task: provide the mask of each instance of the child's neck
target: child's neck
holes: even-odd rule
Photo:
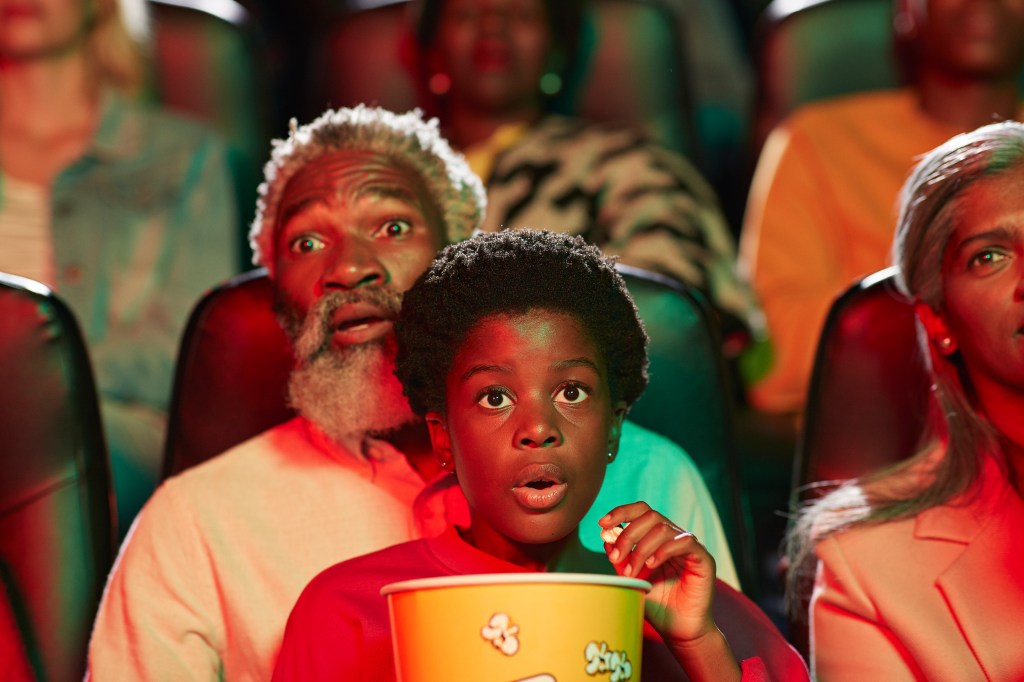
[[[493,530],[477,524],[472,524],[469,528],[459,530],[461,536],[467,543],[492,556],[532,571],[541,572],[560,572],[578,570],[584,562],[582,558],[587,552],[580,543],[578,532],[574,531],[564,538],[549,543],[537,544],[516,542]]]

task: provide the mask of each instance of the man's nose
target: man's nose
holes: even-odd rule
[[[325,269],[321,276],[321,286],[325,293],[336,290],[349,290],[371,285],[381,285],[387,282],[388,272],[381,262],[372,243],[355,237],[348,237],[338,240],[325,264]]]
[[[537,404],[543,401],[521,401],[518,410],[516,417],[520,420],[514,436],[516,446],[522,448],[542,448],[555,447],[561,445],[564,439],[558,424],[556,411],[553,405]]]

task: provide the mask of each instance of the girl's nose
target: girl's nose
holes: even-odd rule
[[[524,415],[518,428],[515,435],[516,446],[524,448],[540,448],[555,447],[561,445],[563,441],[563,436],[557,424],[554,406],[542,406],[532,409],[520,403],[520,411],[525,407],[530,411]]]

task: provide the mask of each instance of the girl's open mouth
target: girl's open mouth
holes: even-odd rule
[[[518,502],[524,507],[532,511],[543,511],[556,507],[564,498],[567,493],[568,487],[563,472],[556,464],[532,464],[524,467],[517,478],[517,483],[513,487],[512,491]]]

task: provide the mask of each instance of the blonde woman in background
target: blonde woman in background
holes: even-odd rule
[[[104,427],[111,454],[121,527],[123,532],[157,481],[176,345],[190,307],[205,289],[230,275],[235,269],[237,220],[223,143],[201,126],[141,104],[138,97],[147,77],[148,19],[144,0],[0,0],[0,270],[35,279],[54,289],[74,310],[88,343],[101,398]]]

